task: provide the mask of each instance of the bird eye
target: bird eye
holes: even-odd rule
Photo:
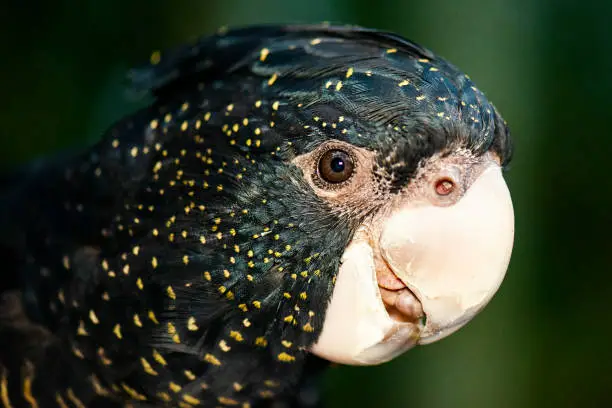
[[[335,184],[343,182],[349,179],[353,173],[354,169],[354,165],[352,157],[347,152],[340,150],[329,150],[320,157],[318,165],[318,172],[320,177],[325,181],[329,183]]]
[[[438,195],[442,196],[446,196],[450,194],[454,190],[455,186],[455,184],[451,179],[447,178],[441,178],[436,181],[435,186],[435,190]]]

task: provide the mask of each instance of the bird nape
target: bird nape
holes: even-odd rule
[[[328,361],[359,366],[387,362],[415,345],[433,342],[462,327],[482,309],[498,289],[509,262],[513,239],[513,209],[502,171],[511,158],[511,139],[504,119],[464,73],[423,47],[393,34],[354,27],[316,26],[261,26],[220,32],[168,53],[154,53],[148,66],[130,72],[134,90],[152,96],[151,105],[115,124],[96,145],[66,157],[45,160],[0,178],[0,252],[3,262],[0,298],[0,402],[4,407],[217,406],[308,406],[317,402],[297,390],[313,386],[313,378]]]

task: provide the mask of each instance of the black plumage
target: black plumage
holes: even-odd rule
[[[44,163],[2,181],[0,252],[5,260],[3,277],[4,309],[14,314],[0,318],[0,374],[11,406],[27,406],[33,398],[40,407],[99,403],[124,400],[185,406],[254,405],[257,401],[290,397],[302,376],[310,347],[320,332],[342,254],[356,227],[388,198],[408,183],[422,159],[460,145],[479,155],[492,149],[506,163],[511,157],[510,139],[504,120],[465,74],[429,51],[395,35],[353,27],[301,26],[268,26],[223,32],[172,52],[152,54],[151,65],[132,71],[133,91],[154,96],[151,105],[114,125],[97,145],[78,154]],[[380,181],[379,198],[360,208],[332,208],[311,190],[291,160],[333,138],[377,152],[373,171]],[[26,379],[31,380],[31,389],[23,389]]]

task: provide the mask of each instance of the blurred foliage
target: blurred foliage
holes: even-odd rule
[[[112,122],[138,107],[125,96],[124,74],[128,67],[145,62],[152,50],[168,48],[214,31],[218,26],[271,22],[302,22],[335,21],[392,30],[425,45],[465,70],[492,99],[509,123],[516,141],[515,159],[508,177],[516,208],[516,245],[508,276],[498,294],[481,315],[457,334],[436,344],[416,349],[391,363],[372,368],[333,368],[326,377],[326,396],[330,407],[358,406],[363,407],[597,407],[612,406],[612,182],[609,177],[612,143],[608,116],[612,86],[612,2],[596,1],[463,0],[380,0],[374,3],[363,0],[314,0],[289,2],[280,0],[130,1],[4,1],[0,9],[0,53],[2,72],[0,79],[0,166],[7,166],[70,146],[86,144],[99,137]]]

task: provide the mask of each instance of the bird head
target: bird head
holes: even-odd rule
[[[174,350],[189,344],[197,348],[212,369],[221,370],[228,361],[239,361],[250,372],[240,351],[270,357],[280,365],[291,365],[309,353],[340,363],[366,365],[387,361],[417,344],[427,344],[447,336],[466,324],[486,305],[501,284],[509,262],[513,240],[513,208],[502,173],[511,156],[511,142],[506,123],[482,92],[457,68],[418,45],[394,35],[354,27],[292,26],[250,28],[224,32],[168,54],[155,54],[152,65],[132,72],[136,89],[151,90],[156,102],[144,113],[118,125],[115,132],[143,127],[144,142],[135,153],[126,140],[119,148],[113,136],[105,141],[110,152],[124,148],[126,160],[145,160],[140,174],[144,187],[131,195],[130,214],[117,223],[130,243],[139,245],[137,257],[130,252],[117,262],[143,272],[144,284],[161,288],[165,311],[157,317],[172,324],[171,330],[162,325],[155,342]]]

